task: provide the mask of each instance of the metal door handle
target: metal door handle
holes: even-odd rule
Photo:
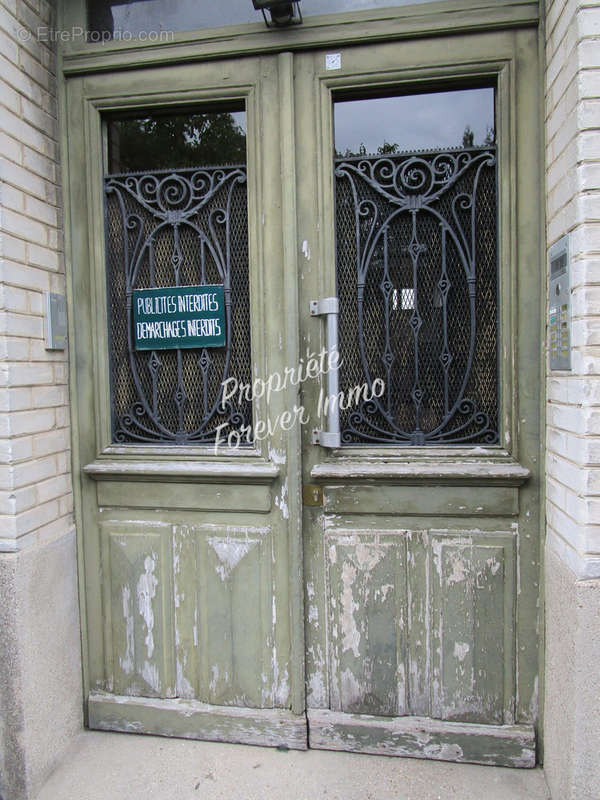
[[[336,296],[310,301],[310,316],[325,316],[327,320],[327,347],[330,354],[337,354],[332,367],[328,361],[328,396],[329,402],[327,408],[327,431],[313,429],[312,436],[312,442],[326,448],[336,448],[341,446],[339,410],[339,344],[338,331],[339,301]]]

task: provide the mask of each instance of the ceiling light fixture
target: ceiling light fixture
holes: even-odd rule
[[[300,0],[252,0],[254,8],[262,11],[265,22],[268,27],[284,27],[296,24],[301,24],[302,20],[302,14],[300,8]]]

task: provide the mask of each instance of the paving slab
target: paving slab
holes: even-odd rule
[[[77,738],[63,762],[47,781],[36,800],[551,800],[541,769],[522,770],[313,750],[307,752],[162,738],[153,736],[85,731]]]

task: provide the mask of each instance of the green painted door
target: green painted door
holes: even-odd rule
[[[304,748],[308,739],[304,709],[299,429],[260,431],[265,420],[294,408],[296,387],[268,398],[253,385],[254,378],[284,371],[294,361],[299,333],[296,314],[282,314],[282,297],[294,304],[296,278],[293,251],[293,183],[280,181],[291,163],[291,55],[248,58],[69,78],[66,88],[68,152],[71,178],[69,206],[77,427],[75,460],[78,478],[88,721],[91,727]],[[184,334],[192,346],[178,346]]]
[[[138,63],[134,71],[72,67],[66,78],[67,216],[75,418],[74,459],[77,481],[87,714],[90,727],[299,748],[315,747],[527,766],[535,759],[534,728],[537,721],[539,593],[539,151],[535,29],[527,29],[218,59],[175,65]],[[476,125],[453,112],[455,93],[487,103],[492,125],[479,142],[461,127],[459,139],[422,145],[417,120],[445,97],[445,115]],[[226,341],[184,348],[171,347],[188,322],[176,314],[182,296],[199,307],[211,285],[223,292]],[[378,136],[370,158],[359,125],[370,117]],[[160,348],[136,347],[136,336],[161,340]],[[139,332],[134,311],[138,298],[145,315]],[[337,137],[356,128],[355,143]]]
[[[313,422],[303,428],[304,546],[307,710],[310,747],[531,766],[535,758],[539,605],[539,252],[536,186],[539,182],[535,67],[529,73],[524,52],[536,53],[534,32],[497,36],[457,36],[435,41],[333,49],[296,57],[296,131],[298,192],[301,352],[317,352],[337,335],[340,368],[304,386],[303,400]],[[325,405],[332,385],[338,401]]]

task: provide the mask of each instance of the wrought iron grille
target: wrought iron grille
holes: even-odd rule
[[[251,378],[246,166],[232,166],[106,175],[105,180],[105,222],[108,266],[109,328],[113,442],[125,443],[211,444],[215,440],[217,425],[229,423],[233,427],[252,424],[251,403],[222,406],[223,381],[232,376],[248,384]],[[133,339],[132,293],[134,289],[223,283],[225,298],[226,346],[220,349],[136,351]]]
[[[414,445],[498,443],[498,296],[496,162],[495,147],[335,159],[336,202],[337,274],[341,352],[340,386],[347,396],[354,387],[366,386],[368,393],[341,412],[342,442]],[[380,397],[371,396],[376,378],[386,384]]]

